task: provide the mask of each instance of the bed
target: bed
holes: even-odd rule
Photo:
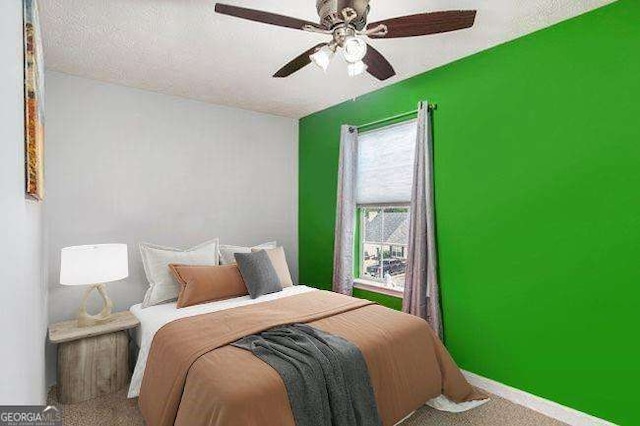
[[[382,423],[389,426],[396,424],[428,401],[443,396],[454,403],[475,405],[487,397],[468,384],[442,344],[424,320],[385,308],[367,301],[303,286],[297,286],[252,300],[247,296],[180,309],[173,303],[142,309],[138,304],[130,309],[141,321],[138,337],[140,350],[128,397],[139,397],[140,410],[150,426],[189,425],[264,425],[295,426],[284,383],[276,371],[249,352],[229,345],[242,337],[285,324],[303,323],[348,340],[359,348],[365,358]]]
[[[203,304],[185,308],[177,309],[175,302],[162,304],[142,309],[142,304],[133,305],[129,310],[141,321],[135,337],[139,350],[137,361],[129,388],[128,397],[133,398],[138,397],[140,390],[148,356],[152,341],[157,331],[165,325],[176,320],[248,305],[276,300],[294,295],[316,291],[316,289],[300,285],[286,288],[281,292],[270,294],[257,299],[251,299],[249,295],[226,300]]]

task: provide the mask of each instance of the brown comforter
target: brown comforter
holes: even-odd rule
[[[285,324],[306,323],[325,331],[345,338],[358,346],[366,361],[383,425],[393,425],[429,400],[442,394],[457,402],[485,398],[468,384],[442,344],[424,320],[379,306],[366,301],[324,291],[318,291],[178,320],[166,325],[156,333],[150,350],[139,399],[140,410],[149,426],[197,426],[204,425],[227,426],[295,426],[283,380],[275,370],[249,352],[228,345],[242,337]]]

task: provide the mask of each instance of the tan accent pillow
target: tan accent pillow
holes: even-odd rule
[[[284,288],[293,286],[293,283],[289,268],[286,260],[286,256],[283,247],[279,247],[272,249],[264,249],[256,247],[257,248],[252,248],[252,252],[255,252],[263,250],[266,252],[273,266],[280,281],[281,286]]]
[[[177,307],[181,308],[214,301],[244,296],[248,294],[247,288],[236,265],[210,266],[179,265],[172,264],[168,267],[180,285],[180,289],[177,301]]]

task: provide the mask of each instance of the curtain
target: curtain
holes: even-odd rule
[[[403,305],[403,311],[426,319],[438,336],[442,339],[443,331],[441,315],[437,269],[437,250],[436,245],[434,200],[432,115],[428,102],[421,102],[419,107],[413,176],[412,197],[410,209],[410,219],[407,264]]]
[[[354,248],[356,209],[355,199],[356,195],[358,131],[354,126],[344,125],[341,130],[340,154],[339,163],[336,218],[335,232],[334,253],[333,292],[351,295],[353,290]]]

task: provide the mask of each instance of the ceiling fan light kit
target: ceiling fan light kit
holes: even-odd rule
[[[348,36],[343,45],[343,55],[346,61],[350,63],[354,63],[362,61],[366,54],[367,49],[367,45],[365,41],[355,36]]]
[[[311,61],[325,72],[326,72],[332,60],[335,55],[335,50],[328,45],[325,45],[320,48],[314,53],[310,55]]]
[[[277,78],[287,77],[313,62],[320,68],[326,71],[339,48],[347,64],[348,76],[356,76],[366,72],[383,82],[397,74],[385,57],[365,41],[369,38],[378,39],[411,37],[449,32],[472,27],[475,21],[476,11],[443,11],[410,15],[368,24],[368,15],[371,7],[370,0],[317,0],[316,7],[321,20],[319,24],[299,19],[267,12],[218,3],[215,6],[215,11],[222,14],[272,25],[332,36],[332,40],[315,46],[292,60],[273,75]]]
[[[365,62],[359,61],[357,62],[348,64],[347,69],[348,74],[350,77],[354,77],[362,74],[368,69],[367,65],[363,63]]]

